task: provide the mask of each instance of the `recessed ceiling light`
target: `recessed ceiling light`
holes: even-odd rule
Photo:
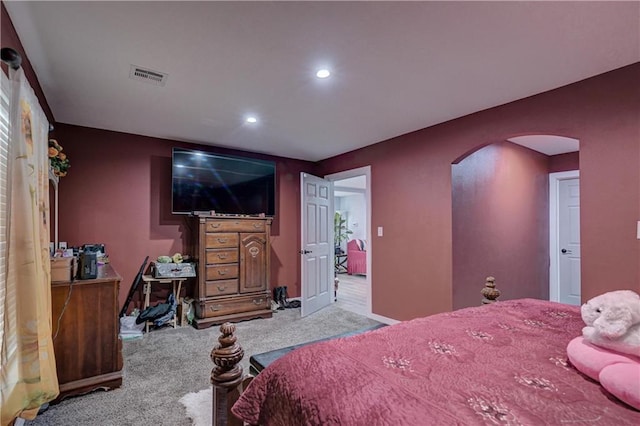
[[[319,78],[326,78],[330,76],[330,71],[326,69],[321,69],[316,72],[316,76]]]
[[[252,123],[257,123],[257,118],[253,116],[250,116],[246,118],[246,122],[249,123],[254,124]]]

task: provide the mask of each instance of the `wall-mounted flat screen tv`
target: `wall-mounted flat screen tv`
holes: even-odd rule
[[[275,163],[270,161],[216,154],[193,150],[174,148],[172,155],[172,213],[177,214],[188,214],[213,211],[217,214],[242,215],[258,215],[275,216]]]

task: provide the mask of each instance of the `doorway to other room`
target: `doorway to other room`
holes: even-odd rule
[[[366,316],[371,314],[371,248],[370,222],[370,168],[369,166],[325,176],[325,178],[333,182],[334,192],[334,214],[335,276],[338,280],[335,301],[340,308]]]

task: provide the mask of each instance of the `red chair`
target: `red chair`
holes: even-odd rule
[[[354,239],[347,242],[347,273],[350,275],[357,274],[366,275],[366,252],[365,241],[357,239]]]

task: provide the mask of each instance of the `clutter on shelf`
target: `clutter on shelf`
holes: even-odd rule
[[[152,266],[152,273],[155,278],[177,278],[196,277],[196,264],[189,262],[190,257],[177,252],[173,256],[159,256]]]

